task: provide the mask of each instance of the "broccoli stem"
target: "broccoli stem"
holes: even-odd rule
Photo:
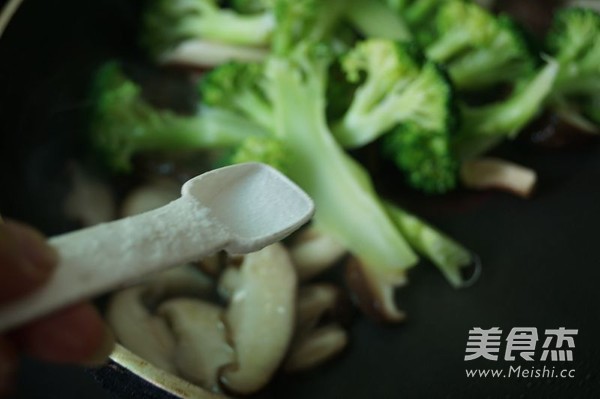
[[[398,15],[395,11],[379,0],[372,1],[360,0],[349,0],[346,6],[346,16],[351,23],[365,36],[373,38],[379,38],[403,41],[411,41],[412,35],[405,23]]]
[[[271,61],[268,68],[274,84],[272,91],[277,134],[289,145],[291,155],[288,175],[314,199],[316,206],[315,222],[322,230],[335,237],[359,258],[363,265],[379,276],[387,276],[390,284],[404,279],[404,271],[417,261],[416,255],[390,220],[376,194],[366,171],[339,147],[328,128],[325,117],[325,71],[299,71],[286,59],[278,58]]]
[[[461,274],[461,269],[470,265],[473,261],[471,253],[460,244],[420,219],[397,206],[387,202],[386,209],[394,222],[412,247],[416,249],[419,253],[428,259],[441,271],[448,281],[453,287],[458,288],[464,285],[464,280]]]
[[[466,48],[471,44],[471,37],[467,31],[459,31],[446,33],[433,43],[427,47],[426,52],[427,57],[438,62],[448,62],[452,57]]]
[[[258,46],[267,46],[275,25],[275,20],[272,12],[266,12],[255,15],[243,15],[222,9],[217,11],[207,12],[207,15],[198,19],[194,19],[190,18],[189,21],[184,20],[178,28],[188,37],[200,37],[209,40],[232,44]]]
[[[507,100],[480,107],[463,106],[464,128],[462,134],[473,136],[494,136],[499,135],[512,137],[522,129],[539,112],[552,90],[554,86],[559,67],[555,61],[550,61],[545,67],[522,86],[517,88],[512,96]]]
[[[220,109],[205,107],[201,107],[200,112],[198,117],[192,118],[189,122],[190,134],[197,136],[195,140],[197,144],[203,148],[210,148],[236,146],[251,136],[263,137],[267,135],[265,129],[234,113]]]

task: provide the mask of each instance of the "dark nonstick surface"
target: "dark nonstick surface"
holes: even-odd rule
[[[449,287],[440,274],[427,262],[410,272],[410,285],[397,295],[410,318],[400,326],[381,326],[358,316],[351,329],[351,346],[338,360],[308,373],[292,377],[279,377],[262,398],[336,398],[353,399],[428,398],[600,398],[599,376],[600,364],[600,289],[600,243],[598,232],[600,224],[600,149],[593,141],[579,149],[561,152],[535,149],[522,143],[512,143],[503,149],[509,158],[535,168],[540,174],[540,187],[533,199],[525,200],[500,193],[456,193],[444,198],[427,199],[411,193],[405,199],[413,208],[476,252],[483,261],[483,275],[473,287],[457,291]],[[74,227],[62,214],[62,200],[68,185],[66,166],[83,152],[89,76],[97,65],[108,58],[139,58],[134,43],[138,1],[27,0],[0,43],[0,213],[30,223],[53,235]],[[541,334],[548,328],[578,329],[573,362],[463,361],[469,329],[499,327],[507,334],[514,327],[536,327]],[[69,367],[53,367],[26,359],[20,381],[19,398],[112,398],[87,370]],[[466,378],[465,368],[505,368],[511,365],[529,369],[533,366],[575,370],[575,378]],[[123,392],[123,375],[108,367],[94,374],[113,391],[130,398],[133,391]],[[535,356],[541,353],[542,335]]]

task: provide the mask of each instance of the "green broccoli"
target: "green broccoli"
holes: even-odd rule
[[[431,261],[444,275],[453,287],[458,288],[466,285],[461,270],[471,265],[475,260],[471,252],[455,241],[417,217],[407,212],[396,205],[388,202],[386,208],[392,219],[396,224],[412,247],[416,249],[419,253]]]
[[[315,223],[321,230],[330,234],[352,251],[359,260],[368,280],[378,289],[377,293],[387,305],[382,311],[390,318],[398,317],[398,312],[394,305],[391,287],[404,281],[406,269],[414,264],[417,258],[385,211],[367,172],[340,147],[329,130],[326,119],[326,99],[327,73],[331,58],[329,46],[313,45],[309,42],[301,42],[286,52],[269,57],[256,71],[262,71],[261,75],[249,74],[241,75],[239,79],[249,79],[248,84],[236,83],[236,87],[202,84],[202,90],[222,90],[221,94],[207,94],[203,97],[220,98],[219,106],[228,111],[240,111],[239,105],[236,101],[238,87],[256,90],[255,96],[265,99],[272,110],[273,120],[271,134],[285,144],[287,162],[284,172],[314,199],[316,206]],[[387,288],[379,290],[381,284],[385,284]],[[254,123],[263,123],[256,119]]]
[[[413,29],[416,27],[422,26],[429,23],[436,13],[439,6],[446,0],[387,0],[388,4],[394,9],[400,12],[402,16]]]
[[[482,106],[462,106],[462,128],[454,143],[455,152],[463,159],[478,155],[488,150],[505,138],[515,136],[536,116],[549,104],[561,112],[568,112],[570,120],[577,120],[579,125],[590,125],[573,112],[577,112],[593,121],[594,99],[600,89],[600,45],[598,39],[600,35],[600,17],[598,13],[589,9],[573,8],[566,8],[557,13],[547,39],[547,46],[551,57],[542,68],[533,73],[525,74],[515,73],[517,80],[512,94],[506,99]]]
[[[541,70],[522,80],[507,99],[480,106],[470,106],[465,104],[461,106],[462,119],[461,128],[453,143],[455,152],[462,159],[468,158],[482,154],[504,139],[514,137],[542,111],[554,87],[559,70],[557,62],[550,59]]]
[[[387,4],[383,1],[379,0],[350,0],[346,2],[345,17],[361,34],[367,38],[375,38],[406,41],[412,40],[413,36],[405,21]]]
[[[405,174],[410,185],[426,193],[435,194],[444,193],[452,189],[456,186],[458,163],[452,151],[451,141],[447,133],[424,130],[413,123],[408,123],[399,126],[391,132],[384,136],[382,146],[384,156],[391,159]]]
[[[232,7],[236,10],[242,13],[258,13],[267,10],[272,9],[274,5],[277,0],[232,0]]]
[[[530,73],[534,70],[537,62],[525,33],[512,18],[505,15],[496,16],[480,6],[465,0],[452,0],[441,3],[435,22],[435,39],[425,47],[425,54],[433,60],[444,64],[455,86],[459,89],[476,89],[502,82],[512,82],[517,78]]]
[[[436,18],[437,13],[440,7],[446,0],[387,0],[388,5],[397,12],[408,27],[413,37],[421,46],[425,46],[434,40],[434,24],[432,23]]]
[[[399,168],[405,171],[412,186],[430,193],[446,192],[455,186],[456,167],[450,148],[450,140],[456,125],[452,86],[443,70],[435,63],[424,60],[413,46],[382,39],[371,39],[359,43],[343,58],[342,65],[349,81],[358,85],[353,99],[346,113],[333,127],[335,137],[346,148],[361,147],[384,135],[382,145],[384,153],[396,162]]]
[[[333,35],[339,25],[345,7],[347,6],[344,0],[329,0],[325,1],[317,0],[275,0],[274,8],[276,24],[275,30],[272,41],[271,50],[276,54],[284,54],[296,46],[299,41],[306,40],[314,42],[321,42],[328,43],[332,41]]]
[[[225,107],[236,113],[243,115],[247,118],[251,118],[266,129],[272,129],[273,119],[272,108],[268,102],[267,95],[258,85],[263,71],[263,64],[257,63],[228,62],[206,73],[201,80],[199,88],[202,102],[211,107],[218,109]]]
[[[213,43],[216,48],[212,50],[216,52],[219,45],[235,50],[236,46],[246,48],[268,47],[275,27],[275,17],[272,9],[250,14],[243,14],[231,9],[223,8],[217,0],[149,0],[149,4],[143,13],[143,20],[142,43],[155,58],[160,59],[181,44],[189,40],[198,40]],[[240,51],[237,58],[233,53],[233,58],[246,59],[246,52]]]
[[[553,23],[547,37],[547,48],[551,55],[556,58],[560,68],[552,95],[552,101],[556,104],[569,104],[576,108],[581,108],[583,116],[599,125],[598,110],[598,94],[600,90],[600,13],[594,10],[585,8],[565,8],[556,13]]]
[[[350,82],[358,85],[353,101],[342,119],[334,127],[334,133],[337,139],[344,147],[351,148],[359,147],[373,141],[399,124],[411,122],[424,129],[444,132],[448,131],[452,123],[452,88],[444,74],[436,64],[425,60],[423,65],[416,49],[410,45],[381,39],[371,39],[359,43],[343,58],[342,65]]]
[[[100,68],[95,78],[92,94],[94,107],[91,114],[90,137],[91,145],[101,153],[109,166],[118,171],[129,171],[131,167],[131,159],[135,154],[150,151],[186,150],[224,148],[237,146],[249,136],[262,136],[266,134],[262,128],[232,112],[217,108],[201,107],[197,115],[189,116],[180,115],[170,110],[153,108],[142,96],[140,87],[125,75],[120,65],[115,62],[110,62]]]
[[[225,162],[228,164],[233,164],[251,162],[259,162],[267,164],[286,174],[289,168],[289,158],[288,156],[289,150],[284,142],[278,138],[272,135],[264,136],[249,136],[235,148]]]

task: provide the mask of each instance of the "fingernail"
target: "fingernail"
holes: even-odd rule
[[[32,228],[15,222],[8,222],[3,225],[13,236],[17,242],[19,250],[22,255],[29,262],[22,262],[24,267],[31,273],[37,273],[41,272],[45,273],[51,270],[57,262],[58,256],[56,252],[52,247],[48,245],[44,236]]]
[[[86,359],[81,362],[82,365],[88,367],[98,367],[103,365],[107,363],[110,355],[114,349],[115,345],[115,338],[113,333],[111,329],[107,326],[105,326],[105,330],[103,338],[100,344],[93,354]]]

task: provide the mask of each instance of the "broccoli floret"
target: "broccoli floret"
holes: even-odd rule
[[[250,135],[255,136],[265,135],[264,130],[234,113],[222,109],[200,108],[198,115],[188,116],[180,115],[165,109],[156,109],[144,100],[141,94],[141,89],[137,84],[127,77],[118,63],[110,62],[103,66],[96,75],[92,94],[93,109],[91,117],[90,134],[91,145],[100,153],[111,168],[118,171],[129,171],[131,167],[131,158],[138,153],[150,151],[186,150],[224,148],[238,145]]]
[[[203,75],[199,87],[201,100],[206,105],[219,109],[228,109],[234,112],[239,113],[268,129],[272,129],[273,120],[272,109],[268,102],[267,95],[259,85],[263,72],[263,63],[249,63],[231,62],[220,66]]]
[[[413,38],[411,31],[402,18],[387,4],[383,1],[379,0],[351,0],[346,2],[345,16],[349,21],[361,34],[367,38],[379,38],[384,39],[408,41]]]
[[[274,10],[276,21],[276,26],[271,48],[275,54],[285,54],[295,47],[297,43],[303,40],[314,42],[323,42],[328,43],[332,38],[334,32],[338,26],[346,4],[344,0],[329,0],[325,1],[317,0],[275,0]]]
[[[288,149],[285,143],[281,140],[274,136],[250,136],[241,143],[233,152],[227,163],[232,164],[251,162],[259,162],[267,164],[277,169],[283,173],[287,173],[289,164]]]
[[[358,85],[353,101],[341,121],[334,126],[334,133],[337,139],[344,147],[351,148],[359,147],[373,141],[399,124],[411,122],[423,129],[431,131],[448,132],[452,124],[452,89],[445,75],[434,63],[427,61],[422,65],[417,52],[412,46],[381,39],[372,39],[358,43],[341,61],[349,81]]]
[[[388,5],[398,13],[405,23],[410,29],[411,33],[421,46],[425,46],[433,41],[434,37],[434,25],[432,23],[435,19],[440,7],[446,0],[387,0]]]
[[[486,46],[497,32],[495,17],[479,6],[466,0],[454,0],[445,2],[441,5],[434,22],[436,31],[436,40],[426,48],[426,54],[433,59],[442,62],[448,62],[463,53],[477,47]]]
[[[272,10],[267,10],[256,13],[248,14],[239,13],[232,9],[223,8],[216,0],[150,0],[148,5],[143,14],[143,22],[142,43],[150,52],[154,56],[159,59],[185,41],[197,39],[224,45],[234,45],[254,47],[267,47],[270,43],[271,36],[275,26],[275,18]],[[240,57],[244,58],[241,52]]]
[[[460,244],[417,217],[407,212],[398,206],[387,202],[386,208],[392,219],[396,224],[412,247],[416,249],[419,253],[431,261],[444,275],[450,284],[456,288],[463,287],[465,283],[461,270],[473,264],[475,260],[472,254]]]
[[[400,126],[384,136],[382,146],[384,156],[392,159],[395,163],[405,174],[410,185],[424,192],[432,194],[444,193],[456,187],[457,175],[457,162],[452,150],[450,137],[444,133],[424,130],[411,122]]]
[[[552,96],[552,102],[554,107],[567,105],[570,109],[580,109],[582,117],[599,124],[598,112],[598,95],[600,88],[600,13],[592,9],[580,8],[566,8],[557,12],[547,38],[547,48],[551,55],[557,59],[560,69]]]
[[[511,138],[517,134],[541,112],[553,89],[559,69],[557,62],[550,60],[540,71],[523,80],[507,99],[482,106],[471,106],[463,104],[461,108],[462,118],[461,128],[456,138],[454,145],[456,153],[463,159],[478,155],[488,150],[506,137]]]
[[[578,8],[566,8],[557,12],[547,38],[547,46],[550,53],[558,62],[561,68],[557,79],[555,92],[560,94],[579,93],[597,93],[600,89],[600,14],[592,9]]]
[[[450,142],[455,126],[454,98],[452,86],[444,72],[434,62],[422,61],[419,53],[412,46],[381,39],[370,39],[356,45],[341,61],[349,81],[358,84],[354,97],[347,111],[333,129],[336,139],[346,148],[360,147],[384,136],[382,147],[385,154],[396,162],[399,168],[407,174],[408,180],[413,187],[431,193],[445,192],[454,187],[456,168],[450,148]]]
[[[513,19],[505,15],[496,16],[478,5],[465,0],[445,1],[440,7],[435,24],[435,40],[426,46],[425,51],[428,57],[445,65],[455,86],[460,89],[475,89],[503,82],[512,82],[517,78],[529,74],[535,69],[536,59],[524,32]]]

